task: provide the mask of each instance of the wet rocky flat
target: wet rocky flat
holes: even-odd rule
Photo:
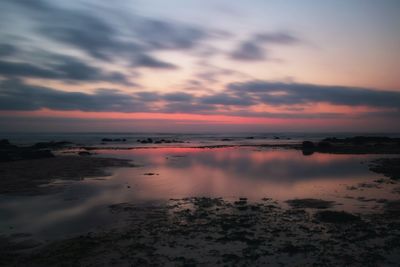
[[[22,160],[7,162],[0,162],[0,194],[5,194],[32,195],[54,193],[54,190],[59,190],[60,188],[53,188],[46,185],[55,180],[81,180],[85,178],[108,176],[111,174],[106,168],[119,167],[134,167],[130,160],[111,158],[90,157],[76,156],[57,156],[57,157]]]
[[[0,265],[6,263],[13,266],[174,266],[397,266],[400,253],[400,227],[399,206],[397,201],[387,203],[379,213],[367,214],[352,214],[344,211],[315,207],[305,209],[301,207],[283,208],[274,201],[268,198],[255,202],[242,198],[235,200],[227,200],[220,198],[185,198],[183,199],[172,199],[166,202],[146,205],[141,205],[126,203],[116,204],[109,207],[110,216],[124,217],[124,221],[113,228],[43,245],[39,245],[35,248],[18,248],[18,243],[11,238],[7,239],[3,237],[3,246],[14,249],[3,249],[0,253]]]
[[[350,153],[355,146],[361,154],[373,148],[378,154],[392,148],[394,140],[357,138],[345,140],[328,139],[312,146],[314,155],[302,154],[298,145],[274,150],[268,146],[258,145],[256,152],[251,148],[201,147],[206,149],[147,149],[103,150],[75,148],[59,149],[65,147],[65,142],[42,143],[26,148],[19,148],[6,142],[3,150],[8,151],[0,165],[0,193],[4,200],[2,218],[13,215],[15,219],[6,221],[0,230],[0,266],[398,266],[400,251],[400,211],[397,156],[382,157],[339,157],[325,154]],[[209,197],[168,198],[179,196],[207,195],[210,183],[221,198]],[[278,199],[271,195],[276,191],[293,192]],[[300,190],[308,194],[294,194],[297,184],[308,185]],[[75,181],[64,187],[52,182],[59,181]],[[111,175],[111,179],[95,181],[100,177]],[[143,202],[135,200],[150,196],[151,200]],[[142,168],[124,168],[114,172],[109,168],[138,167]],[[324,188],[323,178],[332,183]],[[51,238],[51,233],[61,233],[57,238]],[[230,195],[243,195],[248,197],[234,198]],[[38,213],[32,212],[33,207],[39,209]],[[53,231],[41,230],[52,227]],[[27,218],[19,220],[20,215]]]

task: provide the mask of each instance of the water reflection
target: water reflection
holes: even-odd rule
[[[231,197],[244,196],[252,198],[261,198],[267,196],[281,199],[304,196],[319,193],[321,187],[329,191],[336,190],[343,182],[350,183],[377,177],[374,173],[369,172],[367,167],[359,162],[369,160],[373,156],[365,155],[336,155],[320,154],[304,157],[300,151],[288,150],[274,150],[258,151],[248,148],[229,148],[206,150],[208,149],[164,149],[149,149],[118,152],[118,156],[129,158],[144,165],[142,169],[121,169],[115,175],[115,180],[122,181],[137,189],[135,197],[146,199],[197,196],[214,196]],[[142,176],[147,172],[152,172],[160,175],[148,176]],[[108,154],[116,156],[115,151]]]
[[[156,149],[110,150],[99,151],[99,156],[111,156],[131,159],[143,167],[135,168],[125,168],[116,170],[113,176],[103,180],[89,179],[78,182],[67,183],[64,190],[60,193],[44,196],[28,197],[0,196],[0,233],[25,232],[34,233],[47,239],[58,238],[65,235],[88,231],[90,228],[103,226],[116,221],[109,214],[107,208],[110,204],[135,201],[139,202],[196,196],[204,196],[233,198],[244,196],[255,199],[269,197],[279,200],[285,200],[297,197],[316,197],[325,199],[343,196],[346,190],[345,184],[352,184],[377,178],[379,175],[369,172],[367,166],[359,162],[371,160],[374,156],[366,155],[343,155],[315,154],[305,157],[300,151],[290,150],[257,150],[250,148],[197,149],[193,148],[161,148]],[[153,173],[156,175],[143,175],[146,173]]]

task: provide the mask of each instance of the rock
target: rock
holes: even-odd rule
[[[3,140],[0,140],[0,149],[7,148],[8,148],[17,147],[13,145],[8,141],[10,140],[5,139],[1,139]]]
[[[333,201],[327,201],[319,199],[306,198],[304,199],[296,199],[285,201],[293,208],[303,208],[322,209],[326,209],[332,207],[335,202]]]
[[[361,221],[360,217],[344,211],[320,211],[315,214],[316,219],[323,222],[340,224],[356,222]]]
[[[302,148],[305,149],[314,149],[315,147],[314,143],[310,141],[303,141],[302,144]]]
[[[328,149],[332,147],[331,143],[330,143],[326,141],[322,141],[317,144],[318,148],[319,149],[323,150]]]
[[[55,141],[51,141],[49,142],[40,142],[33,145],[32,148],[37,149],[53,149],[62,148],[68,145],[74,144],[71,142],[65,141],[53,142]]]
[[[400,178],[400,158],[383,158],[375,160],[374,160],[371,165],[370,170],[377,173],[380,173],[394,180],[399,180]]]
[[[152,138],[148,138],[143,140],[139,140],[137,141],[143,144],[152,143],[153,143],[153,139]]]
[[[0,156],[0,162],[11,161],[23,160],[30,159],[51,158],[54,157],[54,156],[50,150],[46,150],[30,148],[11,147],[10,149],[5,149],[1,151]]]
[[[350,137],[341,139],[334,137],[326,138],[321,141],[324,141],[334,143],[345,143],[358,145],[370,143],[393,143],[400,142],[400,138],[393,138],[382,136],[353,136],[355,137]]]
[[[386,214],[395,217],[400,217],[400,200],[392,200],[394,201],[390,201],[386,202],[384,207],[385,211]]]
[[[78,155],[83,156],[89,156],[93,154],[87,151],[80,151],[78,154]]]
[[[104,138],[103,137],[102,142],[124,142],[127,140],[124,138],[117,138],[113,139],[109,138]]]
[[[302,144],[302,149],[303,155],[312,155],[315,151],[315,146],[313,142],[309,141],[304,141]]]

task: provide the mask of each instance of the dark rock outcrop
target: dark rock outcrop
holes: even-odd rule
[[[49,158],[54,157],[53,153],[48,149],[45,149],[39,148],[35,145],[30,147],[20,147],[13,145],[7,140],[1,140],[0,145],[0,162],[12,161],[32,159]]]
[[[35,144],[30,148],[37,149],[55,149],[62,148],[69,145],[73,144],[72,142],[64,141],[54,142],[56,141],[51,141],[49,142],[40,142]]]
[[[109,138],[104,138],[100,141],[105,142],[125,142],[127,141],[126,138],[117,138],[113,139]]]

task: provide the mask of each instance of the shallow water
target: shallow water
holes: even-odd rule
[[[318,198],[335,201],[341,205],[336,205],[337,209],[361,212],[366,209],[371,210],[380,206],[374,201],[360,201],[354,198],[360,197],[375,198],[394,198],[390,192],[390,187],[383,185],[379,189],[375,187],[365,187],[349,190],[349,186],[370,182],[383,176],[369,171],[367,161],[381,156],[365,155],[351,155],[315,154],[303,157],[301,151],[277,149],[259,149],[248,147],[232,148],[203,149],[195,148],[170,148],[119,150],[99,150],[97,156],[128,158],[141,167],[115,169],[111,177],[70,182],[57,181],[51,186],[61,186],[66,187],[60,193],[38,196],[0,196],[0,234],[31,233],[43,239],[55,239],[89,231],[94,228],[104,227],[116,222],[116,218],[110,215],[108,206],[115,203],[130,202],[143,203],[195,196],[222,197],[229,199],[244,197],[256,201],[265,197],[277,200],[283,205],[285,200],[296,198]]]

